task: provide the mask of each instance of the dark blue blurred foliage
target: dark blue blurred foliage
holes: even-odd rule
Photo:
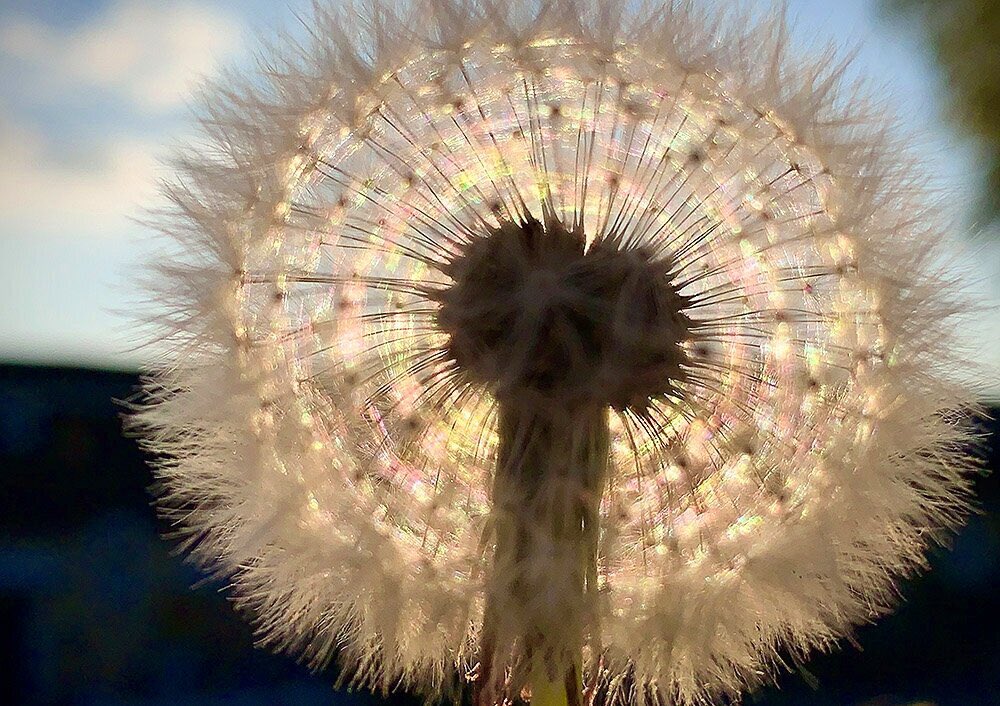
[[[0,645],[0,703],[85,705],[89,706],[183,704],[246,706],[258,704],[327,704],[369,706],[383,699],[334,689],[336,666],[314,675],[291,659],[254,648],[251,629],[228,605],[220,583],[207,580],[173,553],[150,506],[150,475],[135,442],[121,433],[121,401],[131,396],[138,380],[133,375],[79,370],[0,366]],[[791,667],[778,686],[746,698],[751,705],[975,706],[1000,703],[1000,639],[997,598],[1000,581],[1000,535],[997,473],[976,480],[982,512],[972,519],[950,548],[933,552],[931,572],[902,586],[903,603],[896,613],[858,631],[855,646],[846,641],[837,652]],[[388,699],[398,705],[418,703],[403,693]],[[991,421],[989,448],[995,449],[998,425]],[[994,449],[988,463],[994,471],[999,463]]]

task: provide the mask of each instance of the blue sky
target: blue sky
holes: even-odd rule
[[[310,0],[178,0],[4,0],[0,14],[0,236],[0,360],[129,367],[141,364],[148,356],[133,349],[138,338],[133,317],[136,278],[155,248],[149,231],[134,220],[155,200],[155,178],[168,175],[157,160],[191,131],[186,109],[190,90],[200,75],[210,75],[222,66],[246,63],[260,35],[269,36],[278,28],[296,29],[295,13],[307,13]],[[832,39],[860,51],[854,69],[889,84],[903,115],[924,135],[928,167],[947,189],[966,194],[975,188],[976,153],[946,128],[937,70],[914,29],[882,14],[878,0],[788,0],[789,11],[803,40]],[[989,365],[995,393],[1000,388],[1000,238],[969,238],[955,256],[971,287],[987,306],[968,334],[968,342]]]

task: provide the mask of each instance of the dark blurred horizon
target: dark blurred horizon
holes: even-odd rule
[[[290,658],[254,648],[251,629],[230,607],[219,582],[209,581],[175,554],[150,506],[151,474],[135,441],[121,434],[121,401],[132,396],[139,376],[123,372],[0,364],[0,463],[6,478],[0,500],[0,608],[5,658],[0,669],[0,702],[13,704],[120,705],[199,704],[375,704],[382,699],[334,690],[335,667],[314,675]],[[1000,490],[996,472],[976,479],[981,510],[954,540],[951,549],[932,552],[931,571],[902,585],[903,602],[895,613],[857,631],[855,647],[846,641],[832,654],[819,656],[781,676],[778,686],[746,698],[754,706],[893,706],[906,704],[972,706],[1000,704],[1000,634],[995,596],[1000,585]],[[988,424],[989,468],[997,469],[998,411]],[[419,703],[403,693],[390,698],[399,705]]]

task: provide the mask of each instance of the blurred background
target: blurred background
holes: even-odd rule
[[[295,15],[308,15],[309,0],[1,0],[0,13],[0,704],[373,704],[382,699],[334,690],[335,666],[318,675],[254,647],[251,632],[229,607],[219,585],[195,573],[162,541],[146,488],[152,480],[134,441],[121,436],[120,403],[134,392],[139,366],[151,359],[134,318],[134,282],[156,249],[151,231],[135,219],[156,202],[155,179],[169,175],[157,160],[192,131],[186,106],[199,77],[250,63],[258,36],[272,37],[277,26],[302,33]],[[982,307],[963,334],[972,358],[981,364],[987,405],[1000,401],[1000,0],[786,0],[800,38],[831,39],[859,54],[853,70],[887,82],[908,126],[919,132],[927,169],[966,208],[952,263]],[[903,604],[895,614],[859,631],[855,643],[791,668],[776,687],[747,698],[748,704],[773,705],[1000,705],[1000,522],[997,473],[977,479],[981,509],[948,549],[933,552],[931,572],[902,586]],[[998,468],[996,421],[987,423],[990,469]],[[390,701],[414,703],[403,694]]]

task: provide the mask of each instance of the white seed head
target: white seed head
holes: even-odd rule
[[[706,10],[693,1],[633,8],[620,0],[416,0],[314,10],[309,43],[268,57],[253,81],[216,84],[202,100],[204,142],[182,158],[165,232],[186,248],[176,262],[163,265],[156,295],[169,309],[161,321],[173,358],[147,382],[148,402],[134,418],[157,459],[161,511],[175,522],[194,558],[230,579],[232,594],[254,619],[265,643],[323,664],[336,649],[359,683],[443,693],[473,673],[481,655],[487,594],[495,600],[492,642],[507,646],[540,629],[552,645],[585,643],[581,677],[610,696],[694,705],[755,686],[771,673],[783,649],[799,655],[826,646],[892,605],[895,580],[922,566],[927,543],[960,522],[967,502],[970,389],[951,376],[961,301],[934,267],[943,241],[940,213],[891,122],[828,55],[787,56],[782,17]],[[500,401],[548,419],[593,419],[544,452],[565,462],[538,488],[496,489]],[[598,518],[582,520],[595,557],[594,575],[585,577],[558,536],[511,507],[554,507],[589,492]],[[571,461],[582,447],[608,461],[587,479]],[[504,530],[528,535],[521,553],[496,549]],[[563,581],[588,585],[586,609],[563,601],[577,590]],[[511,672],[498,682],[499,693],[519,686]]]

